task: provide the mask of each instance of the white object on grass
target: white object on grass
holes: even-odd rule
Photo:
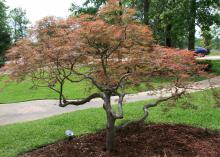
[[[65,135],[69,137],[73,137],[74,136],[74,132],[71,130],[66,130],[65,133]]]

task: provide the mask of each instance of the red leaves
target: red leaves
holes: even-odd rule
[[[157,62],[161,68],[166,69],[169,71],[170,71],[167,75],[175,76],[176,77],[180,77],[180,79],[185,79],[193,75],[199,74],[202,71],[203,67],[202,69],[201,65],[198,65],[194,56],[194,52],[192,51],[178,49],[165,47],[159,46],[155,46],[155,52],[160,54],[162,56],[157,59]]]
[[[94,79],[96,83],[107,88],[111,88],[120,84],[131,83],[136,84],[146,80],[155,75],[171,77],[178,77],[184,80],[191,75],[198,72],[200,68],[196,63],[192,52],[184,50],[175,49],[152,45],[153,42],[151,30],[145,25],[140,24],[132,18],[134,11],[130,9],[119,6],[116,0],[112,0],[104,7],[99,12],[97,16],[83,15],[79,17],[72,17],[66,20],[48,17],[40,21],[32,31],[31,37],[18,43],[15,47],[10,50],[10,58],[17,63],[15,72],[17,77],[35,73],[45,74],[38,79],[44,79],[48,81],[55,79],[61,81],[76,75]],[[84,71],[79,73],[78,67],[85,67],[90,69],[90,71]],[[21,59],[23,64],[18,63]],[[122,81],[123,76],[127,77]],[[128,72],[131,75],[127,76]]]

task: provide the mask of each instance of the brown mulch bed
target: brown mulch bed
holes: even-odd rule
[[[116,151],[110,154],[105,151],[105,132],[103,131],[97,134],[87,135],[77,139],[71,141],[65,140],[33,151],[25,154],[21,157],[88,157],[153,157],[189,157],[193,156],[200,157],[220,157],[220,134],[214,133],[203,129],[195,128],[187,126],[179,125],[155,124],[141,126],[133,125],[126,128],[117,132],[116,141]]]

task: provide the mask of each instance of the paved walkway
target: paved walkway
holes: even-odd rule
[[[220,56],[207,56],[203,57],[198,57],[195,59],[200,60],[220,60]]]
[[[55,115],[59,115],[65,113],[92,108],[102,107],[103,103],[101,99],[96,99],[92,101],[81,106],[68,106],[64,108],[59,107],[58,105],[58,101],[56,100],[42,100],[23,102],[19,103],[7,104],[0,104],[0,125],[4,125],[22,122],[25,122],[50,117]],[[131,94],[126,96],[125,98],[125,102],[135,102],[139,101],[148,100],[161,97],[161,95],[166,96],[171,95],[165,90],[159,90],[161,91],[152,92],[152,91],[137,93],[139,94]],[[188,92],[194,92],[196,91],[210,88],[210,85],[208,80],[204,80],[206,81],[201,81],[193,84],[193,88],[197,90],[191,90]],[[220,77],[216,77],[210,80],[211,84],[215,87],[220,87]],[[117,97],[113,97],[111,101],[116,102],[117,101]]]

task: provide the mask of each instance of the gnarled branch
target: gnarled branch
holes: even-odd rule
[[[123,102],[125,95],[126,94],[118,94],[119,98],[118,103],[118,113],[116,113],[112,110],[114,109],[111,109],[111,114],[113,115],[114,119],[123,119]]]
[[[144,105],[143,110],[144,110],[144,114],[140,119],[133,121],[125,122],[125,123],[121,125],[116,127],[117,130],[121,129],[131,124],[138,123],[144,123],[144,122],[148,116],[149,114],[149,108],[155,107],[159,105],[161,103],[169,100],[175,98],[181,97],[185,92],[186,91],[182,91],[182,92],[176,94],[169,97],[164,98],[160,99],[153,103],[151,103]]]
[[[91,101],[92,99],[99,98],[103,98],[103,97],[102,93],[95,93],[91,95],[86,98],[85,98],[81,100],[68,101],[64,99],[62,104],[59,104],[60,107],[65,107],[69,105],[79,106]]]

